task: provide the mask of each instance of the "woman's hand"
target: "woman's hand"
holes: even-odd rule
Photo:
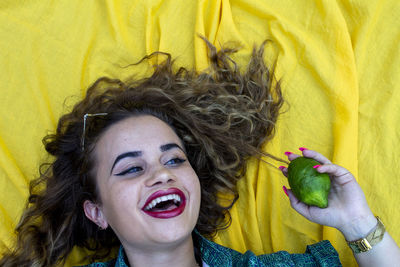
[[[321,165],[315,169],[320,173],[328,173],[331,179],[331,188],[328,199],[328,207],[323,209],[313,206],[309,206],[299,201],[294,195],[291,190],[286,190],[290,199],[291,205],[295,210],[309,220],[316,223],[333,227],[341,231],[348,241],[352,241],[360,238],[366,236],[371,229],[373,229],[377,222],[367,203],[365,196],[362,190],[352,174],[343,167],[333,164],[325,157],[316,151],[301,148],[303,156],[308,158],[312,158],[321,163]],[[288,158],[291,161],[300,156],[287,151]],[[281,167],[283,173],[286,177],[288,169]]]
[[[312,158],[321,163],[321,166],[316,168],[318,172],[330,174],[331,182],[331,188],[328,199],[328,207],[323,209],[313,206],[309,206],[299,201],[294,195],[291,190],[286,190],[293,208],[302,215],[311,221],[324,225],[336,228],[343,233],[344,237],[349,241],[354,241],[366,237],[371,230],[376,226],[377,222],[367,203],[365,196],[362,190],[352,174],[343,167],[333,164],[326,158],[319,153],[315,151],[300,148],[304,157]],[[382,267],[387,266],[400,266],[400,249],[389,233],[385,232],[383,239],[378,244],[374,245],[370,251],[363,253],[354,254],[359,266],[378,266]],[[290,161],[300,156],[289,152],[286,153]],[[287,168],[280,167],[284,175],[287,176]]]

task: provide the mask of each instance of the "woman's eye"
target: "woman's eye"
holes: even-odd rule
[[[182,163],[186,161],[185,159],[178,158],[174,158],[170,160],[165,163],[165,165],[177,165]]]
[[[135,167],[128,168],[127,170],[123,171],[120,173],[116,174],[116,176],[122,176],[126,174],[135,173],[139,172],[143,170],[142,167],[135,166]]]

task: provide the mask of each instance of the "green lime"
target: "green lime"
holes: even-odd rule
[[[328,205],[328,197],[331,185],[330,178],[328,174],[323,173],[319,173],[312,167],[321,163],[313,159],[304,157],[299,157],[291,161],[288,167],[288,180],[292,191],[297,198],[304,203],[308,205],[315,206],[322,208],[326,208]]]

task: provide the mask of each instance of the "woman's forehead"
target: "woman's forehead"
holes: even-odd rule
[[[116,123],[106,130],[97,143],[95,151],[99,151],[106,149],[109,153],[112,150],[122,150],[132,147],[142,148],[151,145],[160,145],[166,142],[175,142],[182,146],[182,142],[171,127],[168,124],[156,117],[151,115],[141,115],[139,116],[130,117]]]

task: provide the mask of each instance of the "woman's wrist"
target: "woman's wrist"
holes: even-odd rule
[[[372,213],[368,215],[354,220],[353,220],[342,227],[337,229],[344,235],[344,236],[347,241],[352,241],[360,239],[365,237],[375,228],[377,224],[377,219]]]

